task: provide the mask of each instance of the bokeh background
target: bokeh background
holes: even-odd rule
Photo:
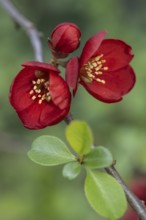
[[[137,78],[137,82],[130,94],[124,97],[122,102],[114,104],[106,104],[94,99],[81,87],[80,87],[72,104],[72,114],[77,119],[86,120],[92,128],[94,135],[96,144],[108,147],[112,152],[117,162],[117,168],[127,183],[132,179],[136,172],[145,173],[146,169],[146,18],[145,14],[146,8],[146,0],[135,0],[131,1],[123,0],[57,0],[46,0],[42,1],[38,0],[15,0],[13,2],[22,13],[35,23],[37,27],[43,34],[42,41],[45,60],[47,62],[51,56],[47,46],[47,39],[54,27],[59,23],[67,21],[76,23],[80,28],[82,32],[82,36],[81,47],[74,53],[80,56],[80,52],[85,42],[90,36],[103,29],[108,30],[108,38],[118,38],[123,40],[132,46],[135,57],[131,64],[135,70]],[[30,60],[34,60],[34,54],[28,38],[23,30],[16,27],[13,21],[0,5],[0,220],[46,220],[50,219],[59,220],[75,220],[79,219],[102,220],[92,209],[85,199],[83,186],[84,178],[84,173],[79,177],[73,181],[69,181],[62,176],[62,166],[57,167],[42,167],[34,163],[28,159],[27,154],[33,140],[40,135],[44,134],[55,135],[66,142],[64,132],[66,125],[64,122],[54,126],[42,130],[34,131],[25,129],[18,118],[13,108],[10,106],[8,98],[10,85],[14,77],[21,68],[21,63]]]

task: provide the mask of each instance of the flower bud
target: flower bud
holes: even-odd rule
[[[53,55],[54,55],[59,58],[65,57],[70,53],[71,53],[79,47],[81,34],[79,27],[77,26],[73,23],[62,23],[55,27],[55,28],[52,32],[51,36],[52,40],[48,40],[48,44],[52,51]]]

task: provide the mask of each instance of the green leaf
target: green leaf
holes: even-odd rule
[[[89,153],[84,156],[84,163],[87,167],[94,168],[102,168],[107,167],[111,165],[113,160],[112,156],[109,150],[104,147],[100,146],[98,147],[96,147],[89,152]]]
[[[51,166],[61,164],[72,161],[76,160],[75,159],[74,155],[70,152],[66,145],[59,139],[53,136],[43,135],[34,140],[34,141],[32,144],[31,150],[28,153],[29,158],[33,161],[41,165],[47,166]]]
[[[63,169],[63,176],[71,180],[75,178],[80,174],[81,170],[81,166],[79,162],[71,162],[67,164],[66,164]]]
[[[124,192],[121,186],[113,177],[106,173],[99,171],[94,171],[88,170],[87,176],[85,182],[85,194],[89,202],[94,209],[102,216],[107,218],[111,220],[116,220],[120,218],[124,213],[126,210],[127,204]]]
[[[90,128],[87,124],[86,122],[82,121],[75,121],[77,120],[73,121],[67,126],[66,133],[66,137],[69,143],[74,150],[76,152],[81,155],[88,153],[90,151],[91,147],[93,144],[93,139],[92,132]]]

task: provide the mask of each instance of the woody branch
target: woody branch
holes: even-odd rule
[[[0,3],[2,6],[13,20],[21,27],[22,27],[28,36],[29,38],[34,51],[35,60],[39,61],[43,61],[42,48],[42,46],[40,38],[40,33],[36,28],[34,24],[19,12],[17,8],[14,6],[10,0],[0,0]],[[122,187],[126,195],[128,201],[132,208],[136,211],[139,216],[141,220],[146,220],[146,210],[144,205],[129,189],[117,171],[114,166],[110,166],[112,167],[106,168],[106,172],[113,176],[120,184]],[[65,120],[68,125],[73,119],[71,115],[70,114],[67,116]]]

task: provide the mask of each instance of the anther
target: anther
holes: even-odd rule
[[[99,61],[102,56],[103,58],[103,54],[100,55],[95,58],[95,61]]]
[[[97,67],[97,63],[95,62],[92,63],[93,67]]]
[[[43,94],[41,99],[44,100],[45,100],[46,97],[45,94]]]
[[[94,78],[96,77],[92,74],[90,73],[89,73],[87,73],[89,77]]]
[[[33,88],[35,91],[37,88],[36,84]]]
[[[47,96],[46,99],[48,101],[52,100],[51,99],[51,96]]]
[[[36,98],[35,94],[33,97],[32,95],[32,100],[35,100]]]
[[[43,101],[41,98],[38,102],[40,104],[42,104],[42,100]]]
[[[94,74],[96,75],[100,75],[104,73],[101,71],[95,71]]]
[[[103,72],[102,71],[98,71],[97,74],[103,74]]]
[[[35,92],[32,90],[28,93],[31,95]]]
[[[100,70],[102,68],[102,64],[100,65],[94,69],[97,71]]]
[[[41,80],[39,78],[37,81],[37,84],[40,84],[41,82]]]
[[[33,87],[32,90],[29,91],[30,96],[31,94],[31,99],[33,100],[37,99],[39,104],[41,104],[45,99],[48,103],[51,99],[51,97],[49,89],[49,84],[48,80],[47,80],[43,78],[37,78],[36,80],[32,80]],[[38,73],[42,73],[38,71],[39,72],[34,72],[38,74]]]
[[[97,78],[97,75],[101,75],[105,73],[103,72],[109,69],[107,66],[104,66],[104,62],[105,64],[106,60],[101,58],[105,55],[101,54],[101,55],[97,55],[97,57],[94,57],[90,59],[89,60],[81,69],[80,74],[81,72],[81,79],[86,82],[90,82],[89,83],[93,81],[93,80],[97,80],[96,81],[104,84],[106,83],[105,80],[103,80],[99,78]]]
[[[103,67],[103,70],[108,70],[110,68],[106,67]]]
[[[98,78],[94,79],[98,82],[105,84],[105,80],[102,80]]]
[[[95,67],[91,64],[89,64],[89,68],[92,69]]]
[[[34,91],[37,93],[41,93],[41,91],[42,90],[38,89]]]

